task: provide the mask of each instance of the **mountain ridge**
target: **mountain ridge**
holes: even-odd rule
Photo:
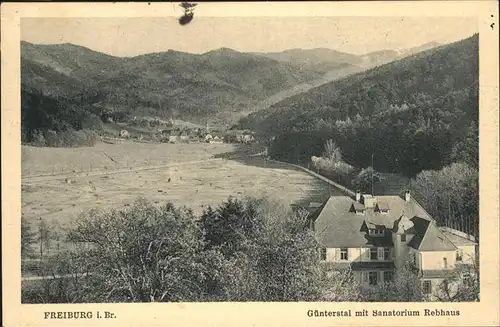
[[[306,49],[290,49],[283,51],[285,57],[291,54],[296,58],[271,58],[282,56],[277,53],[270,55],[242,52],[225,47],[218,48],[199,54],[170,50],[129,57],[119,57],[92,50],[86,47],[69,43],[40,45],[21,40],[21,72],[23,85],[30,89],[39,90],[47,96],[91,99],[104,110],[125,111],[135,114],[170,116],[197,121],[209,119],[222,120],[237,113],[237,119],[243,114],[267,107],[267,103],[272,103],[349,73],[365,69],[358,64],[358,56],[326,48]],[[314,59],[323,57],[323,61]]]

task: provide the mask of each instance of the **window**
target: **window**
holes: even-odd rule
[[[370,272],[368,273],[369,285],[377,285],[377,274],[378,276],[377,272]]]
[[[384,234],[384,230],[382,229],[370,229],[369,231],[369,235],[374,236],[383,236]]]
[[[326,248],[320,248],[320,260],[325,261],[326,259],[327,253]]]
[[[423,281],[423,293],[426,294],[430,294],[432,291],[432,286],[431,281]]]
[[[448,268],[448,265],[447,258],[443,258],[443,266],[444,268]]]
[[[393,272],[391,271],[384,271],[383,274],[384,282],[388,282],[392,281],[393,277]]]
[[[383,260],[390,260],[390,248],[384,248],[384,255]]]
[[[377,254],[378,260],[384,260],[384,248],[380,247],[378,248],[377,249]]]
[[[402,234],[400,237],[401,242],[406,242],[406,234]]]
[[[370,248],[370,260],[378,260],[377,249],[378,248]]]
[[[463,253],[463,251],[461,250],[457,250],[456,255],[456,261],[462,261]]]
[[[348,260],[348,248],[341,248],[340,255],[340,259],[343,260]]]

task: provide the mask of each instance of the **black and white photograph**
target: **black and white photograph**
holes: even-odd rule
[[[330,303],[329,311],[313,306],[302,315],[311,317],[359,315],[361,311],[335,309],[335,303],[429,302],[425,314],[458,318],[460,311],[451,302],[484,302],[480,271],[484,250],[482,219],[496,218],[482,209],[480,186],[485,147],[480,150],[480,80],[480,48],[482,32],[477,16],[345,15],[331,16],[200,16],[205,3],[171,3],[175,16],[19,17],[19,56],[20,226],[20,300],[23,305],[73,304],[270,302]],[[420,316],[425,311],[407,305],[404,310],[369,309],[369,316]],[[93,318],[76,307],[66,313],[48,311],[39,319]],[[108,311],[105,318],[117,318]]]

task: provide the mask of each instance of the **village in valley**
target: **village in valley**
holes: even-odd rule
[[[142,141],[154,141],[166,143],[194,143],[198,142],[215,143],[243,143],[247,144],[255,141],[252,131],[236,130],[230,130],[210,129],[208,122],[205,128],[192,126],[176,126],[172,118],[168,121],[164,121],[158,118],[141,118],[133,117],[129,124],[131,128],[123,127],[116,136],[122,139],[128,139]],[[154,128],[154,131],[146,132],[149,137],[144,138],[144,134],[137,130],[132,126],[149,127]],[[114,123],[112,117],[107,117],[107,123]]]
[[[53,23],[39,19],[25,20],[21,46],[22,136],[22,178],[21,265],[23,303],[295,301],[358,302],[479,302],[479,254],[478,35],[474,28],[451,39],[435,41],[439,34],[420,35],[416,40],[392,36],[405,46],[396,49],[380,40],[368,47],[362,44],[356,54],[327,48],[304,46],[290,36],[290,46],[282,50],[235,50],[214,45],[209,49],[188,51],[149,48],[137,54],[126,46],[115,54],[70,43],[54,43],[50,32],[34,32],[33,26]],[[442,32],[454,28],[441,23]],[[176,20],[164,24],[177,28]]]

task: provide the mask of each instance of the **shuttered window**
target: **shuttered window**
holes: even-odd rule
[[[390,248],[384,248],[384,260],[390,260]]]
[[[393,277],[393,272],[391,271],[384,271],[383,274],[383,278],[384,282],[388,282],[392,281]]]
[[[378,249],[377,247],[377,254],[378,260],[384,260],[384,249],[383,247],[379,247]]]
[[[340,260],[348,260],[348,248],[341,248],[340,251]]]
[[[375,272],[368,272],[369,285],[377,285],[378,279],[378,274],[375,270]]]

